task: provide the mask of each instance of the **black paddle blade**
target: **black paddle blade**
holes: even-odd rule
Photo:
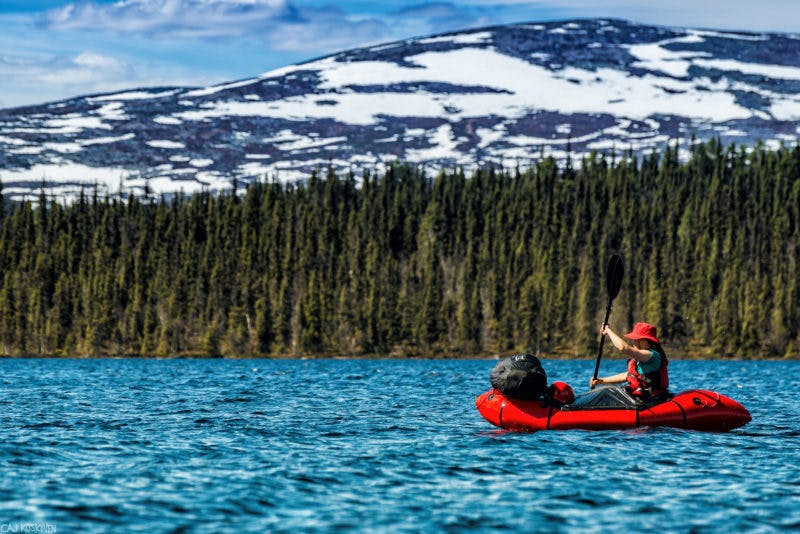
[[[609,302],[615,298],[620,290],[624,273],[624,268],[622,260],[620,256],[615,254],[609,260],[607,271],[607,287]]]

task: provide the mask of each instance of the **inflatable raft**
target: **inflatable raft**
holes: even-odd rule
[[[498,390],[493,388],[476,398],[477,409],[486,420],[502,429],[522,431],[580,429],[603,430],[663,426],[696,430],[723,432],[743,426],[751,420],[750,414],[741,404],[719,393],[703,390],[692,390],[684,391],[658,403],[644,405],[629,395],[624,387],[606,385],[579,396],[569,404],[563,405],[550,399],[538,400],[518,400],[507,398]]]

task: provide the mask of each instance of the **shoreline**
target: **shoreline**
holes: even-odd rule
[[[0,355],[0,360],[21,360],[25,359],[46,360],[205,360],[298,360],[302,361],[317,360],[403,360],[407,361],[442,360],[468,360],[497,361],[520,352],[510,352],[501,354],[461,354],[451,353],[426,355],[372,354],[355,355],[321,354],[252,355],[228,356],[210,356],[193,353],[189,354],[157,355],[134,355],[128,354],[114,355]],[[707,354],[677,352],[677,354],[669,356],[670,361],[800,361],[800,355],[783,357],[769,356],[727,356],[713,357]],[[596,356],[574,356],[566,354],[553,353],[551,354],[535,354],[539,359],[554,361],[596,361]],[[625,360],[617,355],[604,355],[602,360]]]

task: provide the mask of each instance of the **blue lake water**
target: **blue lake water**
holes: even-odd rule
[[[434,532],[496,531],[553,532],[654,529],[669,532],[779,531],[800,528],[800,378],[800,362],[673,362],[670,369],[673,391],[703,386],[743,402],[754,418],[750,424],[727,435],[664,429],[512,433],[496,430],[475,410],[474,397],[487,389],[494,361],[52,360],[1,360],[0,365],[0,529],[4,532],[204,532],[295,531]],[[594,361],[543,361],[550,380],[564,380],[584,392]],[[603,361],[601,375],[624,370],[622,360]]]

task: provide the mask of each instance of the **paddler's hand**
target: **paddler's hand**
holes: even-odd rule
[[[607,335],[610,330],[609,326],[606,324],[602,324],[600,330],[600,334],[603,336]]]
[[[592,389],[598,384],[602,384],[603,382],[604,381],[600,378],[591,378],[590,381],[590,389]]]

